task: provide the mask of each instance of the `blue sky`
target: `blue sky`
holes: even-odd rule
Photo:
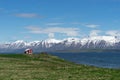
[[[36,40],[42,40],[50,38],[62,39],[70,37],[75,37],[80,38],[88,36],[101,36],[105,35],[110,36],[120,36],[120,0],[0,0],[0,33],[1,35],[0,42],[12,41],[17,40],[33,41]]]

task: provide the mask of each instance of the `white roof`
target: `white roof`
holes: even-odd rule
[[[32,49],[27,48],[29,49],[24,50],[27,51]]]

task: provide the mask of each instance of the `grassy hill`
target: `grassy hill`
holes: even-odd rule
[[[120,69],[113,69],[99,68],[91,66],[80,65],[69,62],[63,60],[58,58],[59,57],[49,55],[47,54],[42,53],[42,54],[27,55],[23,54],[0,54],[0,80],[120,80]]]

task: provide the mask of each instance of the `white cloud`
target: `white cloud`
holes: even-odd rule
[[[50,38],[54,38],[54,33],[49,33],[48,36]]]
[[[98,30],[93,30],[90,32],[90,36],[98,36],[98,34],[102,31]]]
[[[33,18],[40,17],[38,14],[34,13],[18,13],[20,14],[16,14],[14,15],[18,17],[29,18]]]
[[[120,36],[120,31],[116,30],[109,30],[111,31],[107,31],[106,34],[112,36]]]
[[[86,27],[92,28],[96,28],[101,25],[91,24],[85,24]]]
[[[17,38],[18,37],[14,36],[10,39],[15,40],[17,40]]]
[[[24,39],[30,39],[32,37],[28,36],[24,36]]]
[[[84,25],[82,23],[78,22],[72,22],[71,24],[80,25]]]
[[[54,26],[61,25],[65,23],[48,23],[45,25]]]
[[[67,35],[68,36],[78,36],[78,33],[79,29],[77,28],[68,28],[56,27],[53,27],[45,29],[46,32],[58,33],[62,33]]]
[[[30,33],[34,33],[38,34],[39,33],[43,33],[43,31],[41,30],[42,29],[36,26],[29,26],[25,28],[28,29]]]
[[[100,26],[101,25],[93,24],[87,24],[79,22],[73,22],[72,24],[80,25],[91,28],[96,28]]]
[[[42,28],[34,26],[29,26],[25,28],[28,29],[30,33],[41,34],[48,34],[49,37],[54,37],[55,32],[56,33],[59,33],[64,34],[68,36],[78,36],[79,34],[79,28],[70,28],[56,27],[52,27]]]

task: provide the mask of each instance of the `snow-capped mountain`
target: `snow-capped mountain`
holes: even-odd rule
[[[61,40],[51,39],[44,40],[40,41],[26,42],[22,40],[20,40],[13,42],[4,43],[0,44],[0,52],[23,52],[26,48],[30,48],[34,49],[32,50],[36,52],[47,51],[52,51],[67,50],[74,50],[89,49],[119,49],[120,51],[120,39],[118,37],[112,36],[93,36],[95,37],[81,38],[83,39],[75,38],[69,38]]]

